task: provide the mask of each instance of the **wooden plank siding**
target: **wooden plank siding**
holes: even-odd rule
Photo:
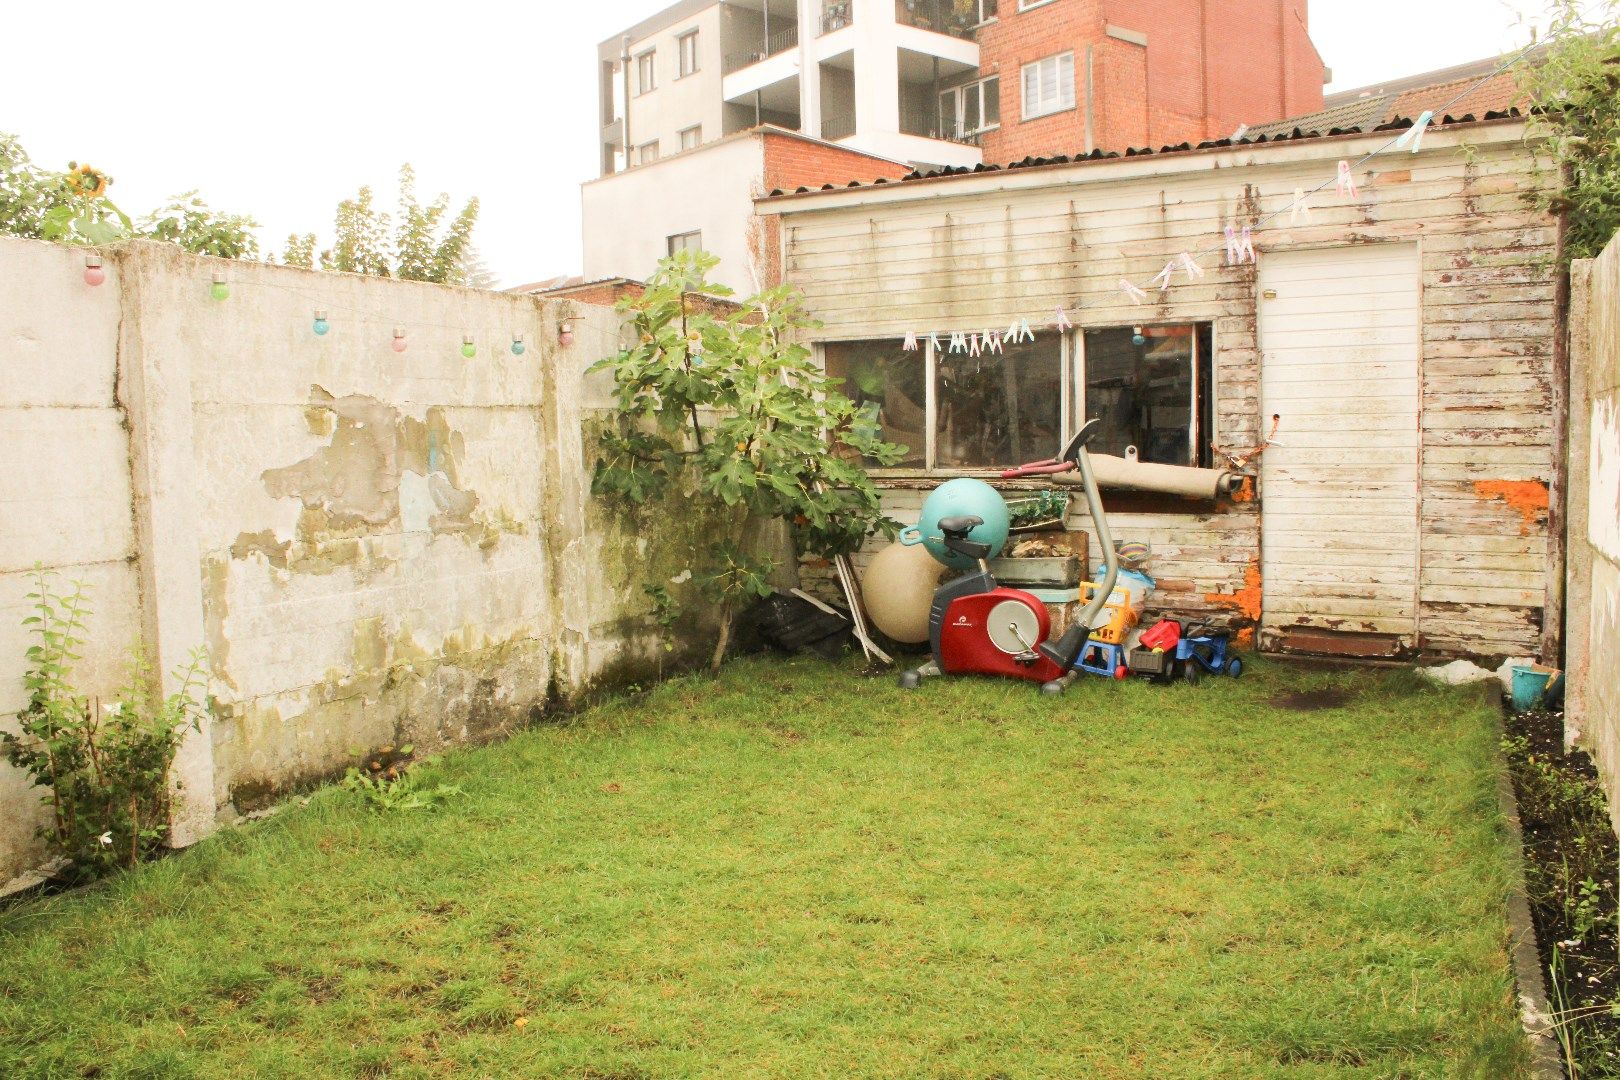
[[[823,324],[814,341],[897,338],[909,331],[978,331],[1025,319],[1049,327],[1061,305],[1078,328],[1164,323],[1213,324],[1215,439],[1228,447],[1254,444],[1270,424],[1261,396],[1255,267],[1224,267],[1219,253],[1199,258],[1208,275],[1135,306],[1117,286],[1122,277],[1144,285],[1181,251],[1221,250],[1225,226],[1251,224],[1334,176],[1339,159],[1355,160],[1389,141],[1380,136],[1350,136],[1012,170],[760,200],[759,213],[781,216],[784,279],[803,290],[809,309]],[[1421,293],[1417,643],[1427,653],[1486,656],[1537,654],[1547,596],[1547,491],[1553,480],[1553,342],[1556,322],[1555,221],[1533,207],[1531,197],[1550,174],[1526,143],[1518,120],[1433,129],[1418,154],[1390,151],[1357,169],[1358,199],[1340,200],[1332,185],[1311,197],[1309,218],[1283,214],[1253,233],[1259,253],[1400,241],[1417,244]],[[1152,543],[1157,610],[1225,615],[1245,627],[1257,616],[1264,489],[1250,502],[1165,505],[1110,514],[1115,536]],[[888,512],[909,525],[927,491],[945,475],[893,474],[881,476]],[[1370,576],[1363,606],[1369,621],[1395,613]],[[1353,406],[1360,380],[1326,378],[1320,392]],[[1366,529],[1378,528],[1377,507],[1362,499]],[[1308,462],[1311,440],[1301,437],[1289,443]],[[1090,530],[1080,514],[1071,526]]]

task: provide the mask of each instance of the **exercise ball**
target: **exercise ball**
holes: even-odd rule
[[[1003,497],[990,485],[982,480],[964,477],[951,480],[939,486],[925,499],[918,525],[902,531],[901,540],[904,544],[922,544],[934,558],[953,569],[968,570],[976,567],[976,560],[945,548],[937,523],[943,518],[962,516],[977,516],[984,522],[969,534],[970,540],[991,545],[990,559],[998,556],[1006,544],[1010,527],[1009,514]]]
[[[922,546],[908,546],[896,543],[882,550],[870,561],[862,577],[862,595],[869,617],[878,630],[896,642],[912,644],[929,640],[929,619],[932,597],[945,568]]]

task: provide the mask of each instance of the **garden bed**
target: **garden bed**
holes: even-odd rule
[[[1580,1080],[1620,1077],[1620,972],[1617,936],[1616,872],[1620,851],[1593,763],[1585,751],[1564,752],[1562,715],[1540,711],[1510,716],[1504,745],[1518,800],[1526,855],[1526,884],[1561,1047]]]
[[[1496,802],[1498,717],[1477,692],[1431,687],[1405,672],[1311,671],[1259,661],[1243,679],[1165,686],[1087,678],[1055,702],[1027,683],[940,679],[911,694],[843,663],[756,659],[729,664],[718,681],[683,679],[419,768],[418,783],[460,789],[436,809],[386,813],[339,787],[87,892],[33,900],[0,910],[0,1075],[746,1077],[1517,1077],[1528,1057],[1514,1009],[1504,905],[1510,861]]]

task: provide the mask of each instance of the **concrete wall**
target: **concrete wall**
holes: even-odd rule
[[[663,661],[639,584],[648,566],[677,573],[698,522],[618,521],[590,504],[583,368],[618,347],[619,317],[610,310],[513,295],[191,257],[167,245],[137,243],[106,252],[108,283],[93,289],[82,283],[83,251],[0,239],[0,415],[20,466],[0,475],[0,712],[20,708],[27,570],[37,561],[89,582],[96,613],[79,683],[93,694],[114,686],[127,645],[140,635],[165,673],[202,648],[211,662],[212,722],[180,750],[174,839],[187,844],[233,814],[263,805],[285,790],[341,772],[355,749],[408,740],[423,748],[494,737],[612,675],[640,679]],[[0,765],[0,883],[39,858],[31,837],[38,792]],[[209,299],[215,269],[230,275],[230,298]],[[574,315],[575,346],[558,346],[558,319]],[[329,333],[313,333],[314,310],[328,312]],[[392,350],[395,327],[405,330],[406,352]],[[471,335],[478,354],[463,358],[463,335]]]
[[[1617,237],[1599,259],[1579,262],[1574,266],[1571,322],[1568,533],[1566,733],[1569,741],[1586,745],[1597,761],[1610,797],[1611,817],[1620,830],[1620,241]]]

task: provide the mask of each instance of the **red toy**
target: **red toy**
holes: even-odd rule
[[[1181,624],[1173,619],[1163,619],[1141,635],[1139,641],[1140,646],[1152,650],[1158,650],[1167,652],[1174,651],[1180,640]]]

